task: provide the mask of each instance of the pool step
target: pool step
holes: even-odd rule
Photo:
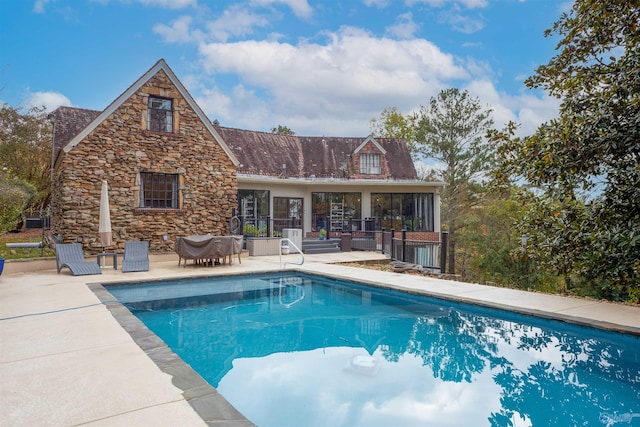
[[[340,252],[339,239],[324,240],[314,239],[304,239],[302,243],[302,248],[305,254],[314,254],[333,253]]]

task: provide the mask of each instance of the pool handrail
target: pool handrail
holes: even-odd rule
[[[285,308],[289,308],[294,305],[303,300],[306,294],[304,286],[297,284],[286,283],[283,286],[283,280],[287,281],[287,278],[282,278],[281,276],[278,291],[278,298],[279,304],[285,307]],[[293,300],[289,302],[284,302],[282,294],[282,289],[288,287],[292,287],[299,291],[299,295]]]
[[[295,243],[288,238],[281,238],[279,244],[279,251],[280,269],[282,269],[286,268],[286,264],[301,265],[305,264],[304,263],[304,255],[301,249],[296,246]],[[282,247],[283,242],[287,242],[289,247],[290,246],[291,246],[296,249],[301,256],[301,260],[299,263],[293,262],[289,262],[285,261],[283,264],[282,255]]]

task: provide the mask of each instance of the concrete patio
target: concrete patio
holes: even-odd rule
[[[87,284],[153,280],[180,277],[272,271],[280,268],[278,256],[244,257],[241,263],[212,267],[178,267],[177,255],[152,256],[150,271],[124,274],[119,270],[103,268],[102,275],[73,277],[66,269],[57,274],[54,259],[31,262],[7,263],[0,280],[0,425],[13,426],[107,425],[202,426],[253,426],[220,397],[207,392],[209,398],[219,399],[216,407],[196,411],[199,390],[186,392],[179,379],[166,373],[120,324]],[[640,335],[640,307],[441,280],[415,275],[364,269],[337,264],[342,262],[386,259],[383,255],[365,251],[305,256],[305,265],[287,267],[401,289],[416,291],[444,298],[470,302],[610,329]],[[290,255],[284,258],[295,263],[299,255]]]

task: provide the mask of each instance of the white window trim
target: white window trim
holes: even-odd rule
[[[381,174],[381,155],[378,153],[361,153],[359,158],[360,162],[360,173],[370,175],[377,175]]]
[[[151,131],[163,132],[168,133],[173,133],[174,127],[174,118],[173,101],[172,99],[155,96],[149,96],[148,102],[147,107],[148,105],[147,129]],[[152,129],[154,122],[152,119],[153,112],[160,112],[164,112],[166,122],[164,124],[163,129]],[[155,108],[151,108],[151,102],[155,99],[170,102],[170,109]],[[160,114],[162,113],[155,113]]]

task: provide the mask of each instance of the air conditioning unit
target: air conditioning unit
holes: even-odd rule
[[[296,253],[298,252],[297,248],[301,250],[302,246],[302,229],[283,229],[283,238],[288,238],[297,247],[290,247],[290,253]]]

